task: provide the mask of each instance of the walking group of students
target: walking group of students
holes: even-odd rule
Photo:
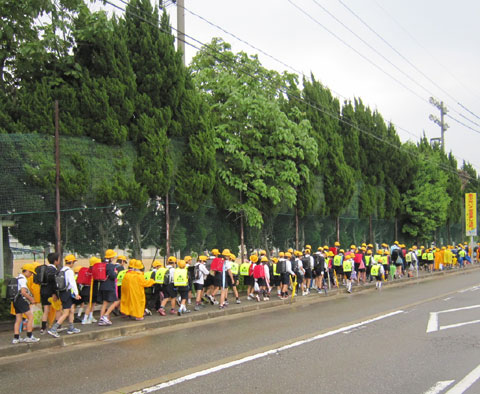
[[[33,336],[33,315],[31,309],[32,304],[41,303],[43,312],[40,333],[46,332],[57,339],[63,329],[69,335],[81,332],[73,325],[77,318],[83,325],[96,323],[100,326],[112,325],[111,314],[121,314],[135,320],[140,320],[156,311],[163,317],[167,314],[166,310],[170,304],[169,314],[180,315],[191,312],[186,306],[195,303],[194,310],[198,311],[209,304],[217,305],[221,310],[228,306],[228,293],[231,288],[236,303],[241,303],[237,287],[240,283],[246,287],[248,300],[268,301],[275,289],[280,300],[299,294],[306,296],[313,290],[326,294],[329,287],[345,286],[348,292],[352,292],[352,284],[375,281],[377,290],[381,288],[382,281],[409,276],[419,269],[430,271],[464,266],[472,261],[467,244],[437,248],[429,248],[413,246],[409,249],[395,241],[391,247],[384,243],[375,250],[373,244],[352,245],[347,249],[342,249],[337,241],[333,247],[321,246],[313,253],[309,244],[302,251],[290,249],[269,258],[265,250],[255,252],[241,264],[236,261],[236,256],[227,249],[213,249],[209,255],[199,255],[195,263],[190,255],[180,259],[170,255],[165,264],[157,259],[153,262],[150,270],[146,271],[142,261],[119,256],[111,249],[107,250],[103,260],[93,256],[89,261],[89,267],[74,267],[76,260],[74,255],[66,255],[63,267],[58,253],[50,253],[45,264],[33,263],[25,264],[20,275],[9,285],[12,302],[12,313],[16,315],[13,344],[38,342],[39,338]],[[93,313],[97,304],[101,305],[99,321],[94,318]],[[20,338],[20,328],[26,325],[26,338]],[[80,307],[75,319],[75,306]],[[69,328],[61,328],[65,321]],[[49,320],[53,320],[51,326],[47,327]]]

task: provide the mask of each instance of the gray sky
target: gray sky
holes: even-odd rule
[[[431,95],[444,102],[449,110],[448,114],[477,131],[472,130],[447,117],[446,120],[450,127],[445,134],[446,151],[452,150],[460,164],[463,159],[472,163],[480,174],[480,158],[477,153],[480,136],[480,44],[480,0],[451,1],[443,0],[340,0],[404,57],[400,56],[341,4],[339,0],[185,0],[186,34],[204,43],[208,43],[212,37],[221,37],[232,45],[233,52],[243,51],[255,55],[258,51],[223,32],[190,13],[192,11],[297,70],[309,75],[310,71],[340,99],[359,97],[373,109],[378,109],[386,121],[390,121],[395,125],[402,140],[417,141],[425,131],[427,138],[440,137],[440,128],[428,119],[430,113],[439,116],[439,111],[428,102]],[[259,53],[259,57],[265,67],[282,71],[291,69]],[[176,28],[176,6],[172,5],[167,8],[171,16],[172,25]],[[187,64],[194,55],[196,49],[186,45]],[[328,14],[326,9],[369,45],[363,42]],[[337,39],[335,35],[355,49],[357,53]],[[119,0],[109,0],[123,7]],[[458,103],[472,111],[474,115],[461,107]],[[187,42],[198,44],[187,38]]]

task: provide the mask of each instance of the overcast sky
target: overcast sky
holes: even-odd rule
[[[429,119],[430,113],[439,116],[439,111],[428,102],[432,95],[447,106],[449,115],[475,130],[470,129],[447,117],[446,121],[450,126],[445,135],[446,151],[453,151],[460,164],[463,159],[472,163],[480,174],[480,158],[478,154],[480,139],[480,0],[449,1],[445,0],[244,0],[185,0],[185,14],[186,34],[204,43],[208,43],[212,37],[221,37],[232,45],[233,52],[244,51],[250,54],[258,54],[264,66],[280,71],[289,70],[286,65],[307,75],[311,73],[341,99],[358,97],[395,125],[402,140],[418,141],[424,131],[428,138],[440,137],[440,128]],[[195,13],[286,64],[281,64],[206,22],[188,11]],[[167,9],[171,16],[172,27],[176,27],[176,5],[169,5]],[[187,64],[197,50],[186,45]],[[187,37],[185,41],[200,45]],[[123,6],[119,0],[108,0]],[[461,107],[458,103],[469,109],[473,114]]]

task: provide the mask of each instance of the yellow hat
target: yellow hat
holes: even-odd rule
[[[185,256],[184,259],[186,263],[187,261],[187,263],[192,260],[192,257],[190,256]]]
[[[310,254],[311,252],[311,250],[310,249],[306,249],[305,252],[305,254]]]
[[[285,257],[285,253],[283,252],[279,252],[278,256],[281,258]]]
[[[67,263],[71,263],[77,261],[74,255],[70,254],[65,257],[65,262]]]
[[[376,252],[380,255],[383,255],[384,254],[384,250],[382,249],[381,249]]]
[[[177,262],[177,266],[182,269],[186,267],[186,263],[185,260],[178,260]]]
[[[266,251],[264,250],[260,250],[260,252],[259,252],[261,256],[264,255],[266,255]]]
[[[131,259],[128,265],[129,268],[136,268],[136,259]]]
[[[212,252],[212,255],[216,256],[220,254],[219,250],[217,249],[212,249],[211,254]]]
[[[338,247],[339,245],[340,247],[340,242],[336,241],[334,244],[334,246]]]
[[[350,249],[356,249],[356,247],[353,243],[350,247]]]
[[[230,256],[229,256],[232,261],[236,260],[236,256],[234,254],[230,254]]]
[[[251,262],[256,263],[258,260],[258,256],[254,254],[250,256],[250,261],[253,261]]]
[[[163,261],[162,263],[160,260],[156,260],[152,263],[152,267],[156,268],[157,267],[164,267]]]
[[[289,248],[288,251],[289,253],[293,253],[294,252],[292,248]]]
[[[302,256],[302,252],[297,250],[294,252],[295,256],[300,257],[298,256]]]
[[[105,253],[105,257],[106,259],[110,259],[116,257],[117,255],[118,254],[111,249],[107,249]]]
[[[329,251],[328,254],[329,257],[333,257],[334,255],[335,254],[331,251]]]
[[[305,245],[305,249],[307,249],[311,250],[312,249],[311,245]]]
[[[261,258],[261,262],[268,262],[268,258],[266,256],[262,256]]]
[[[200,255],[198,258],[198,260],[202,261],[206,261],[208,258],[208,257],[204,255]]]
[[[97,257],[94,256],[89,259],[89,265],[92,266],[96,264],[101,262],[101,259]]]
[[[272,259],[273,263],[276,263],[274,264],[278,263],[278,258],[274,257]]]
[[[369,255],[373,254],[372,253],[372,250],[367,250],[366,254],[367,253]]]
[[[396,245],[399,245],[399,242],[398,241],[394,241],[395,246]]]
[[[167,261],[169,263],[176,263],[177,261],[176,257],[174,256],[170,256]]]
[[[22,271],[29,271],[33,273],[34,274],[36,274],[35,269],[35,268],[34,264],[30,263],[29,263],[22,265]]]
[[[224,256],[228,256],[230,255],[230,251],[229,249],[225,249],[222,251],[222,255]]]
[[[285,252],[285,257],[289,258],[293,257],[292,256],[291,252]]]
[[[369,243],[371,244],[368,244],[368,248],[373,248],[373,244]]]
[[[127,259],[126,256],[120,255],[117,257],[117,261],[122,260],[120,261],[125,261],[126,263]]]
[[[340,253],[345,253],[344,249],[340,249],[339,252]]]
[[[324,250],[328,250],[329,249],[328,245],[324,245],[323,248]]]
[[[135,260],[135,264],[134,268],[135,268],[139,270],[145,269],[144,268],[144,266],[141,260]]]
[[[321,252],[322,251],[325,249],[322,247],[318,247],[317,250]]]
[[[366,243],[362,243],[361,246],[363,247],[367,247]]]

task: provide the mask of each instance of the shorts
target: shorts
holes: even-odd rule
[[[215,272],[215,275],[213,279],[213,285],[216,287],[222,287],[222,272],[217,272],[219,271]]]
[[[165,286],[164,287],[165,298],[175,298],[177,295],[177,293],[174,287],[174,283],[170,283]]]
[[[253,278],[254,277],[248,276],[244,276],[243,275],[244,285],[249,286],[253,286],[254,283]]]
[[[403,266],[403,262],[401,263],[395,263],[395,266],[398,267]]]
[[[194,283],[194,289],[197,291],[202,291],[204,287],[204,285],[199,283]]]
[[[298,284],[302,284],[304,279],[304,277],[302,275],[298,274],[297,275],[297,282]]]
[[[351,277],[351,272],[344,272],[345,277],[348,279],[352,278]]]
[[[184,300],[188,299],[188,286],[177,286],[177,291],[181,298],[181,300]]]
[[[372,276],[372,278],[374,278],[378,281],[382,281],[382,275],[379,274],[378,276]]]
[[[100,303],[107,302],[114,302],[118,300],[115,290],[99,290],[97,297],[97,303],[102,304]]]
[[[59,292],[59,299],[61,300],[62,304],[62,308],[65,310],[69,309],[72,307],[73,303],[72,293],[68,290],[66,291]]]
[[[212,284],[213,286],[213,276],[211,275],[207,275],[207,277],[204,282],[204,287],[207,288],[211,286]]]
[[[337,275],[342,274],[343,274],[343,267],[341,266],[334,266],[334,270]]]
[[[322,267],[317,267],[319,268],[315,268],[314,271],[317,276],[321,276],[323,273],[323,272],[321,268]]]
[[[226,284],[227,286],[225,287],[233,287],[233,285],[235,282],[236,284],[235,277],[234,280],[235,281],[233,284],[232,282],[232,281],[229,275],[227,275],[226,280]]]
[[[387,274],[389,271],[389,265],[383,265],[384,269],[384,270]]]
[[[360,263],[354,263],[354,268],[356,272],[359,272]]]
[[[281,275],[274,275],[273,278],[273,285],[276,286],[280,286],[281,282]]]
[[[87,303],[91,302],[90,301],[90,286],[83,286],[80,292],[80,294],[82,298],[82,302]],[[92,299],[93,303],[95,303],[97,299],[98,290],[97,292],[96,289],[97,289],[94,285],[93,290]]]
[[[259,278],[255,280],[257,281],[259,287],[261,287],[266,286],[266,282],[265,278]]]
[[[305,270],[305,278],[308,279],[312,279],[312,269],[309,268]]]
[[[52,304],[47,300],[53,295],[43,294],[41,292],[41,303],[42,307],[45,306],[49,306]]]
[[[30,309],[30,305],[28,301],[22,296],[21,295],[17,295],[14,300],[13,303],[14,308],[16,314],[22,314],[28,312]]]
[[[281,281],[282,285],[288,285],[290,282],[290,275],[287,273],[282,273],[281,276]]]
[[[362,272],[360,273],[366,272],[366,268],[359,268],[358,272]]]

